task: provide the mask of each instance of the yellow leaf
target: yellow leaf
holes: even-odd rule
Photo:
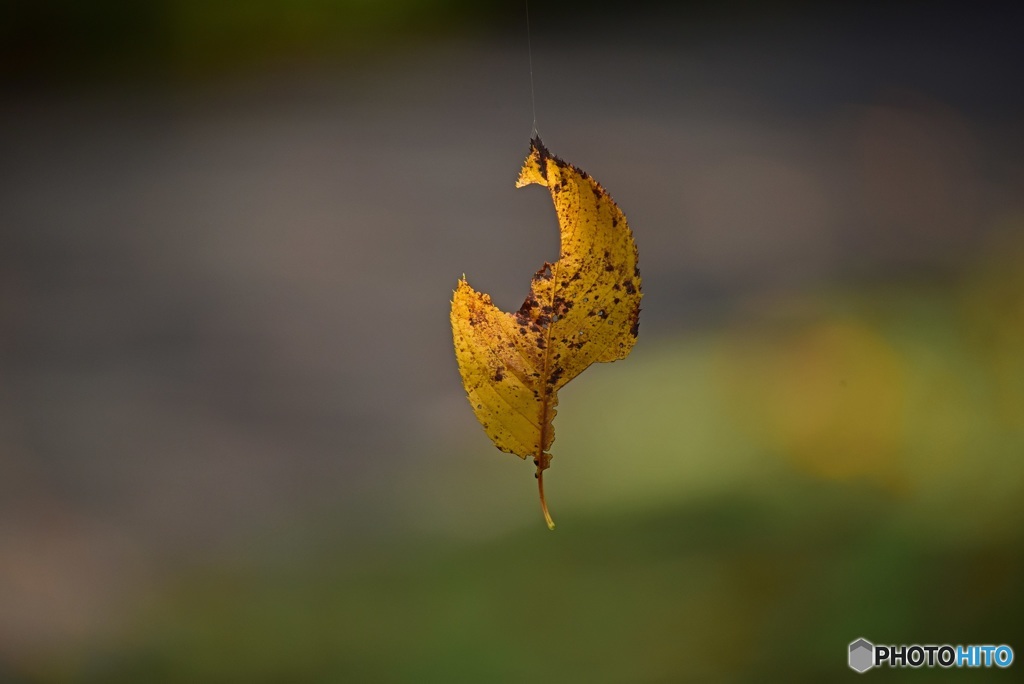
[[[560,259],[546,264],[533,276],[530,292],[517,313],[499,311],[487,294],[476,292],[462,277],[452,300],[451,319],[456,355],[463,383],[476,416],[499,450],[534,459],[544,517],[550,529],[555,528],[544,499],[543,472],[550,464],[558,390],[595,362],[609,362],[627,357],[636,339],[642,293],[636,246],[623,213],[603,188],[586,173],[550,154],[538,138],[534,138],[515,187],[537,184],[548,187],[560,224]]]

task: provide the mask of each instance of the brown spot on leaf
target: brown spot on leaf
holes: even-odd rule
[[[537,307],[538,303],[533,292],[531,292],[524,301],[518,312],[523,316],[528,316],[531,310]]]
[[[630,320],[630,333],[635,339],[638,335],[639,319],[639,315],[641,310],[639,306],[638,306],[631,315]]]

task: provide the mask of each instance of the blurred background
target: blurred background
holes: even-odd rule
[[[595,366],[562,391],[547,495],[559,529],[551,534],[541,519],[532,465],[495,450],[467,406],[452,351],[447,307],[460,274],[506,309],[517,309],[538,265],[557,256],[557,222],[544,189],[513,190],[533,122],[524,2],[296,0],[146,2],[44,0],[4,4],[0,23],[0,682],[534,682],[831,681],[846,676],[848,642],[1024,645],[1024,54],[1019,15],[972,3],[535,3],[530,7],[538,127],[549,149],[599,178],[629,217],[639,248],[645,295],[639,342],[627,362]],[[932,678],[974,682],[969,672],[923,671]],[[870,676],[900,680],[916,673],[881,671]]]

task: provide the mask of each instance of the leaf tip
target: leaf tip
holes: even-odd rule
[[[535,135],[531,140],[531,154],[536,151],[541,157],[547,157],[551,155],[543,143],[539,135]]]
[[[547,186],[547,160],[552,156],[542,142],[539,136],[535,136],[531,141],[530,151],[524,163],[516,183],[516,187],[520,188],[533,183]]]

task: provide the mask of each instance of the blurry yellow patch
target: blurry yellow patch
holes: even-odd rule
[[[725,343],[718,360],[729,396],[733,399],[736,417],[764,442],[802,468],[821,477],[840,479],[869,475],[896,486],[901,480],[897,462],[904,445],[905,378],[901,359],[883,337],[856,320],[816,324],[769,341],[747,342],[736,338]]]

